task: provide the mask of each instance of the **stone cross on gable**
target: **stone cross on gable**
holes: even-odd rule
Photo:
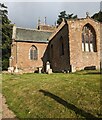
[[[89,12],[86,12],[86,17],[89,17]]]

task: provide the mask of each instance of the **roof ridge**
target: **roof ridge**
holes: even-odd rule
[[[23,29],[27,30],[25,29],[30,30],[35,30],[37,29],[30,28],[18,27],[15,28]]]
[[[29,28],[17,27],[15,28],[26,30],[36,31],[43,32],[53,32],[55,31],[49,30],[41,30]]]

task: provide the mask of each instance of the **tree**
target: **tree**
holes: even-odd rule
[[[77,18],[77,15],[74,15],[73,17],[73,13],[71,14],[66,14],[66,11],[64,11],[60,12],[60,16],[59,14],[58,17],[57,24],[60,25],[64,17],[64,19],[73,19]]]
[[[12,29],[12,25],[10,23],[12,22],[8,19],[8,15],[7,6],[5,6],[5,5],[0,3],[0,21],[2,25],[2,27],[0,28],[2,28],[0,32],[1,32],[2,38],[2,68],[3,70],[7,70],[7,69],[9,65],[9,59],[11,51],[11,39],[12,31],[11,33]]]
[[[102,11],[98,11],[100,12],[94,14],[91,18],[92,18],[100,22],[102,22]]]

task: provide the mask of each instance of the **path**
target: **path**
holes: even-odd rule
[[[1,92],[0,95],[0,119],[3,118],[1,119],[8,118],[15,118],[12,120],[17,120],[16,117],[16,115],[9,109],[7,103],[6,105],[6,100],[4,96],[2,96]],[[2,111],[1,112],[1,110],[2,110]]]

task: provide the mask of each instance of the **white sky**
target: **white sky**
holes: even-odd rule
[[[17,26],[22,27],[30,28],[34,28],[38,25],[37,24],[38,19],[40,16],[41,22],[44,22],[44,18],[47,17],[47,24],[54,25],[54,24],[57,19],[60,12],[64,10],[69,14],[74,13],[74,15],[78,14],[78,17],[84,17],[86,16],[86,12],[90,12],[89,13],[91,17],[92,15],[100,10],[100,1],[97,2],[96,0],[95,1],[89,0],[91,2],[84,2],[86,1],[80,2],[73,2],[76,0],[70,0],[72,2],[69,2],[69,0],[46,0],[42,0],[42,3],[41,0],[29,0],[29,3],[28,0],[5,0],[7,7],[8,5],[9,19],[13,22],[11,23],[15,23]],[[48,2],[43,2],[46,1]],[[66,1],[65,3],[64,1]],[[11,2],[12,1],[14,2]],[[21,2],[18,2],[19,1]],[[30,2],[31,1],[33,2]],[[38,2],[35,2],[36,1]]]

